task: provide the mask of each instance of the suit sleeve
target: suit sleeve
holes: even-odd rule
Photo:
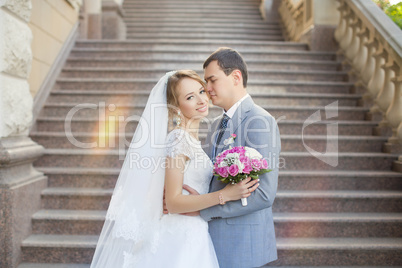
[[[200,211],[201,217],[207,221],[218,218],[225,218],[236,217],[252,213],[256,211],[271,207],[272,207],[276,194],[278,182],[279,162],[279,155],[281,150],[280,135],[278,126],[274,118],[270,114],[266,115],[256,115],[248,117],[242,125],[242,134],[245,138],[245,146],[251,147],[259,151],[269,164],[269,168],[273,171],[260,175],[260,186],[247,199],[248,205],[243,207],[240,200],[228,202],[224,205],[217,205]]]

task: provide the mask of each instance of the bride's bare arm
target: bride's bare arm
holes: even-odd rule
[[[220,203],[220,199],[219,195],[221,194],[224,201],[225,202],[231,201],[250,196],[251,192],[255,191],[259,185],[258,181],[248,179],[234,185],[228,185],[220,191],[201,195],[182,195],[183,185],[183,179],[185,167],[185,164],[188,159],[185,155],[180,155],[173,158],[171,157],[167,157],[165,180],[165,198],[167,209],[170,213],[184,213],[202,210],[203,209],[217,205]]]

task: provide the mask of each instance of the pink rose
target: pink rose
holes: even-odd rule
[[[250,162],[246,162],[245,164],[244,162],[244,166],[243,173],[248,174],[253,170],[253,168]]]
[[[218,167],[216,170],[216,171],[218,174],[220,176],[224,178],[226,178],[227,177],[229,173],[228,172],[228,168],[226,167]]]
[[[215,171],[218,167],[220,162],[218,163],[219,162],[215,162],[214,167]]]
[[[256,170],[260,170],[261,168],[261,164],[260,160],[256,159],[252,159],[251,161],[252,165]]]
[[[239,159],[241,162],[241,163],[245,164],[243,163],[250,162],[250,160],[247,156],[241,155],[240,155]]]
[[[228,171],[231,176],[236,176],[238,174],[239,170],[238,166],[234,164],[229,167],[229,171]]]
[[[268,164],[266,160],[264,159],[261,160],[261,165],[262,169],[267,169],[268,168]]]

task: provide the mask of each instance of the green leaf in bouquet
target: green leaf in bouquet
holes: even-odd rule
[[[258,179],[259,178],[258,174],[250,174],[250,177],[254,180]]]
[[[259,175],[267,173],[273,170],[269,169],[271,170],[265,169],[263,169],[257,172]]]

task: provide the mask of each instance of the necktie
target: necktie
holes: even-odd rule
[[[228,115],[224,114],[219,126],[217,139],[216,141],[214,155],[216,155],[216,151],[225,130],[227,128],[228,120],[231,118]]]

